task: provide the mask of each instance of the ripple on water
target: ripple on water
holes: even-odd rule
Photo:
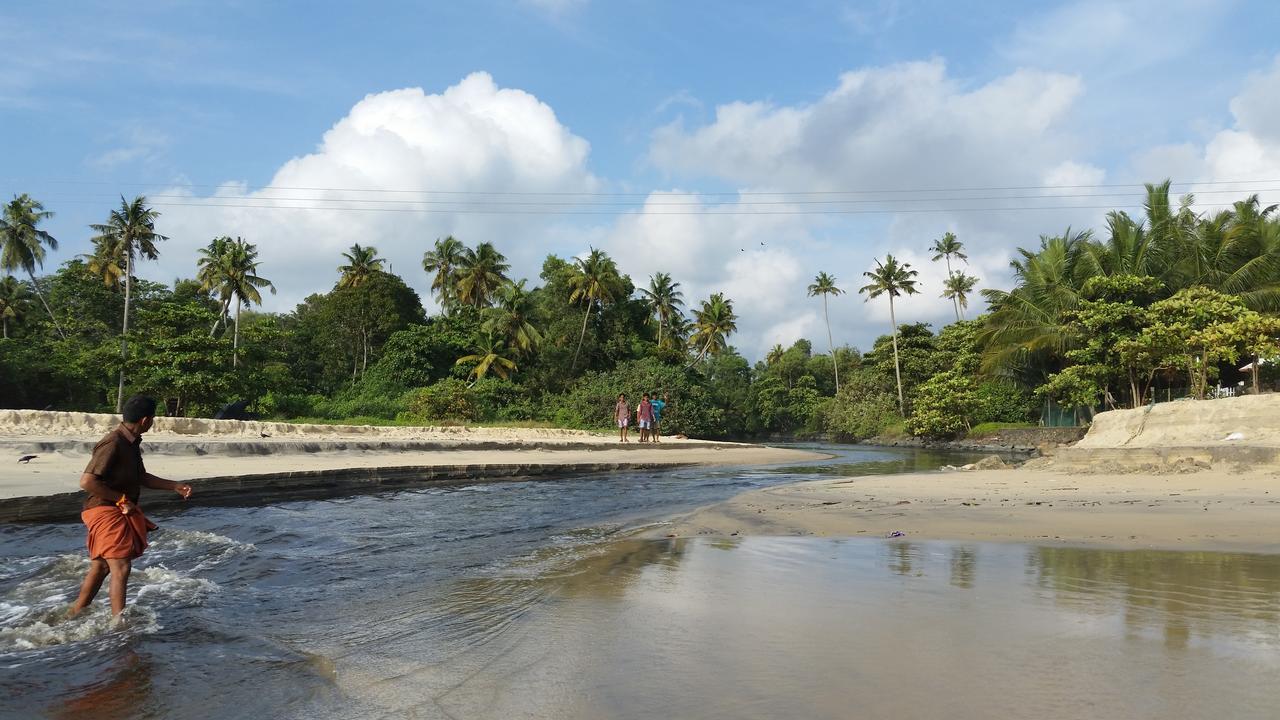
[[[220,589],[218,584],[197,574],[254,550],[254,545],[211,533],[198,531],[168,530],[158,533],[144,558],[136,565],[130,577],[131,601],[120,623],[113,623],[104,588],[92,606],[75,619],[65,615],[90,564],[84,553],[4,559],[0,567],[0,579],[7,587],[0,595],[0,659],[53,647],[80,644],[94,645],[99,641],[122,641],[131,636],[156,633],[160,628],[156,611],[167,607],[199,605]],[[190,557],[200,558],[190,568],[183,568]]]

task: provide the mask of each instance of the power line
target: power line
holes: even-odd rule
[[[187,194],[147,194],[148,200],[160,199],[181,200],[232,200],[257,203],[280,202],[364,203],[369,204],[524,207],[634,207],[644,208],[658,206],[689,207],[705,207],[701,202],[629,201],[573,201],[551,200],[531,201],[455,200],[415,200],[368,198],[247,196],[198,198]],[[1117,192],[1113,193],[1012,195],[904,198],[805,200],[777,200],[736,202],[735,206],[811,205],[827,205],[887,203],[956,202],[981,201],[1082,199],[1103,198],[1139,198],[1143,196]],[[110,202],[112,199],[96,200],[52,197],[49,202]],[[1202,190],[1199,195],[1240,193],[1238,189]],[[1280,187],[1253,188],[1250,193],[1280,192]]]
[[[661,193],[667,196],[734,197],[745,196],[810,196],[919,193],[928,192],[999,192],[1032,190],[1132,188],[1139,189],[1145,186],[1141,183],[1097,183],[1089,184],[924,187],[912,188],[882,188],[815,191],[758,191],[682,192]],[[257,191],[272,190],[295,191],[378,193],[397,194],[423,194],[507,197],[540,196],[553,197],[563,196],[580,197],[649,197],[653,192],[632,193],[581,191],[523,191],[357,188],[344,188],[305,186],[268,186],[259,187]],[[73,185],[127,187],[191,188],[225,188],[228,183],[208,184],[173,182],[123,182],[68,179],[36,179],[6,178],[5,182],[19,184]],[[1280,183],[1280,179],[1242,179],[1228,180],[1173,182],[1170,187],[1183,187],[1264,184]],[[1243,188],[1235,191],[1249,192]]]
[[[148,203],[155,207],[230,208],[241,209],[364,212],[481,215],[571,215],[594,216],[740,216],[763,215],[843,215],[969,212],[986,212],[995,213],[1017,211],[1142,209],[1143,205],[1062,205],[1040,206],[972,207],[846,209],[778,210],[719,210],[646,212],[643,207],[610,211],[596,211],[545,209],[501,209],[481,210],[461,208],[343,207],[339,206],[308,206],[202,202],[186,203],[162,202]],[[1233,203],[1197,203],[1200,208],[1219,207],[1231,207]],[[76,200],[63,200],[64,203],[97,204],[98,201]]]

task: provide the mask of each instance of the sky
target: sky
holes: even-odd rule
[[[266,310],[287,312],[305,296],[331,288],[345,248],[373,244],[435,310],[420,258],[436,239],[451,234],[469,244],[491,241],[534,286],[545,255],[581,256],[593,247],[607,250],[639,287],[657,271],[671,272],[691,306],[716,291],[733,299],[740,321],[731,342],[750,359],[804,336],[825,348],[824,307],[805,290],[819,271],[831,273],[845,293],[828,304],[834,342],[865,348],[889,327],[889,306],[857,294],[877,259],[891,253],[919,271],[921,292],[897,303],[898,320],[943,326],[955,314],[940,294],[946,270],[926,249],[948,230],[964,243],[979,288],[1009,288],[1011,257],[1070,227],[1099,229],[1109,207],[1140,212],[1141,183],[1171,179],[1207,213],[1257,192],[1266,203],[1280,196],[1280,3],[1177,0],[1122,2],[671,2],[632,0],[477,0],[473,2],[138,2],[124,12],[110,2],[27,3],[0,8],[0,198],[28,192],[57,214],[46,226],[60,242],[45,270],[89,249],[90,229],[126,196],[144,194],[160,213],[161,259],[141,265],[139,275],[164,282],[193,275],[197,249],[217,235],[240,236],[255,244],[278,293],[265,298]]]

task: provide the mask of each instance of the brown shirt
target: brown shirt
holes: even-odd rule
[[[142,485],[142,480],[146,473],[140,446],[142,439],[122,424],[101,439],[95,446],[85,473],[94,475],[114,492],[125,494],[133,504],[138,502]],[[114,504],[90,493],[83,503],[83,509]]]

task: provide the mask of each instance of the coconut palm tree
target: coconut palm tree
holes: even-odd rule
[[[693,324],[695,329],[691,341],[702,348],[689,366],[696,364],[709,353],[717,353],[727,348],[727,337],[737,330],[736,322],[737,317],[730,299],[725,298],[722,293],[715,293],[696,310]]]
[[[680,313],[680,309],[683,305],[683,295],[679,289],[680,283],[672,281],[670,274],[660,272],[654,274],[650,279],[649,287],[639,290],[643,299],[653,316],[657,318],[659,327],[658,344],[659,348],[669,346],[666,342],[672,318]]]
[[[125,259],[122,246],[116,242],[113,236],[99,237],[94,243],[94,252],[79,256],[84,260],[90,276],[101,279],[105,287],[112,288],[118,288],[123,284]]]
[[[217,292],[220,306],[219,313],[210,330],[211,338],[221,323],[225,329],[228,322],[230,304],[232,300],[229,288],[230,283],[229,276],[230,272],[227,261],[234,243],[228,235],[212,239],[206,247],[199,249],[198,254],[196,279],[201,283],[201,289],[210,292]]]
[[[1071,347],[1072,336],[1064,330],[1063,314],[1076,308],[1081,299],[1082,286],[1088,273],[1082,269],[1085,248],[1092,235],[1087,231],[1079,232],[1068,229],[1062,235],[1054,237],[1042,236],[1039,251],[1017,250],[1020,257],[1010,263],[1015,275],[1015,288],[1010,291],[986,289],[981,292],[991,309],[980,336],[985,349],[984,366],[1009,370],[1037,358],[1060,355]]]
[[[586,258],[577,258],[569,282],[571,292],[569,300],[572,304],[580,302],[585,305],[584,318],[579,340],[570,372],[576,371],[576,365],[584,340],[588,320],[594,307],[612,301],[621,291],[621,279],[614,260],[602,251],[592,248]]]
[[[490,243],[485,242],[477,245],[474,251],[468,249],[462,256],[456,279],[456,298],[459,303],[479,308],[490,306],[499,288],[508,281],[505,274],[509,267],[505,257]]]
[[[65,339],[66,335],[59,322],[52,312],[35,278],[34,272],[37,267],[42,267],[46,248],[57,250],[57,240],[46,231],[38,229],[38,225],[55,214],[44,210],[43,204],[24,193],[6,204],[0,220],[0,269],[9,272],[21,270],[27,273],[32,287],[59,335]]]
[[[113,244],[118,246],[125,262],[124,270],[125,294],[121,339],[121,352],[122,364],[119,376],[116,413],[120,412],[123,401],[125,370],[127,362],[127,339],[134,258],[139,257],[152,260],[159,258],[156,243],[169,239],[155,231],[155,221],[160,216],[159,212],[146,206],[145,196],[139,196],[128,202],[122,195],[120,207],[111,212],[106,223],[89,226],[99,234],[93,238],[93,243]]]
[[[542,339],[541,332],[529,321],[534,309],[532,296],[525,289],[526,281],[522,279],[517,283],[509,282],[500,288],[497,294],[497,307],[485,312],[494,314],[482,325],[488,334],[497,334],[503,343],[521,355],[526,355],[536,350]]]
[[[267,287],[273,294],[277,291],[271,281],[256,274],[260,264],[257,247],[239,237],[222,247],[223,254],[217,263],[217,270],[209,273],[210,282],[217,284],[201,286],[208,290],[216,290],[220,296],[235,304],[232,367],[238,366],[238,344],[240,313],[242,307],[250,307],[263,301],[259,290]]]
[[[11,275],[5,275],[0,281],[0,323],[3,327],[3,338],[8,339],[8,325],[10,320],[17,321],[24,317],[27,311],[28,301],[28,292],[25,286]]]
[[[341,274],[338,284],[339,288],[355,288],[360,286],[370,277],[381,272],[386,259],[377,257],[378,250],[372,246],[362,246],[356,243],[346,252],[341,254],[348,262],[338,268]]]
[[[872,281],[858,290],[859,294],[867,294],[867,300],[876,298],[883,294],[888,294],[893,332],[891,337],[894,354],[895,370],[900,412],[905,415],[905,403],[902,385],[897,339],[898,334],[894,304],[894,297],[918,293],[916,277],[918,272],[911,269],[909,263],[900,263],[889,253],[883,263],[877,259],[877,270],[862,273]]]
[[[448,314],[457,302],[458,274],[469,249],[461,242],[451,235],[441,239],[437,239],[432,250],[427,251],[423,257],[423,270],[433,275],[431,290],[438,296],[443,313]]]
[[[948,278],[953,272],[950,262],[951,258],[955,257],[967,263],[967,256],[963,251],[963,245],[952,232],[946,232],[941,238],[934,241],[929,250],[935,253],[931,258],[934,263],[941,259],[945,260]],[[953,298],[953,305],[957,319],[960,320],[960,310]]]
[[[477,363],[470,373],[474,382],[484,377],[491,371],[503,379],[507,379],[518,369],[516,363],[511,359],[505,356],[506,348],[491,335],[486,335],[485,339],[477,347],[475,353],[458,358],[454,365],[462,365],[470,363]]]
[[[963,320],[963,312],[968,306],[968,296],[976,285],[978,278],[961,272],[953,272],[944,283],[944,291],[940,297],[952,300],[956,306],[958,313],[957,320]]]
[[[766,365],[772,365],[776,364],[782,360],[786,351],[781,344],[775,344],[768,352],[766,355]]]
[[[808,288],[808,296],[813,297],[822,296],[824,311],[824,318],[828,331],[829,347],[833,364],[835,380],[835,389],[838,394],[840,386],[837,361],[830,326],[828,311],[828,297],[841,295],[845,292],[835,285],[835,278],[824,272],[819,272],[814,281]]]

